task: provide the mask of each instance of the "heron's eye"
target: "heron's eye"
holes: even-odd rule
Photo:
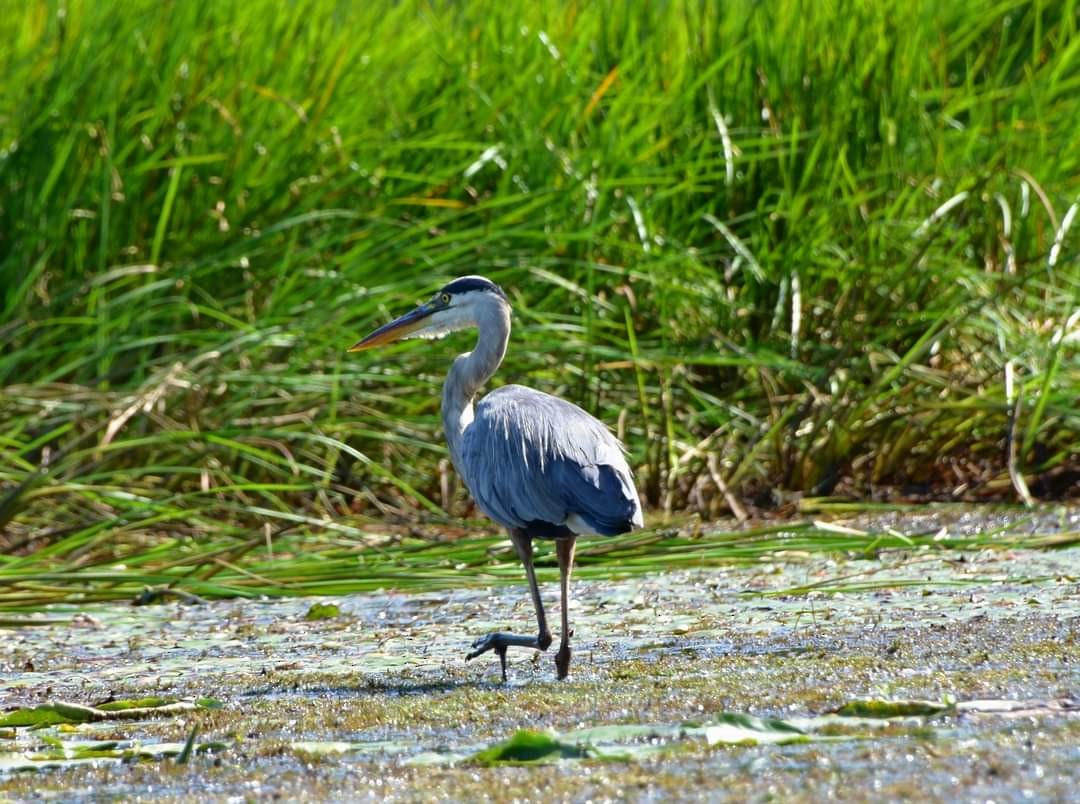
[[[447,293],[443,293],[440,298],[443,305],[449,305],[451,296]]]

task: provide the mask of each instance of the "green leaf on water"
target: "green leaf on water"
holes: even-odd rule
[[[64,702],[49,702],[35,707],[15,709],[0,717],[0,727],[29,727],[38,728],[55,725],[95,722],[118,719],[133,719],[178,714],[200,708],[216,709],[222,707],[221,703],[208,697],[195,702],[153,697],[142,699],[111,701],[96,707]]]
[[[64,723],[75,723],[88,722],[95,719],[96,708],[58,702],[51,702],[31,708],[21,708],[9,712],[0,719],[0,727],[6,726],[25,727],[40,727]]]
[[[115,757],[121,745],[118,741],[95,741],[64,743],[55,739],[45,741],[54,750],[38,753],[32,757],[37,760],[49,759],[54,760],[61,760],[65,759],[78,760]]]
[[[515,764],[551,762],[561,759],[581,759],[590,756],[588,747],[561,742],[549,733],[530,730],[519,730],[509,740],[496,744],[473,755],[471,761],[480,764]]]
[[[834,713],[841,716],[885,719],[907,717],[929,717],[948,712],[954,709],[954,704],[946,702],[939,702],[916,700],[908,700],[892,701],[872,699],[852,701],[836,709]]]
[[[170,699],[158,697],[147,697],[149,698],[138,699],[116,700],[101,704],[95,707],[103,711],[119,711],[138,708],[153,708],[165,706],[176,703],[176,699]]]
[[[187,747],[187,743],[183,744],[175,743],[162,743],[158,744],[142,745],[119,751],[120,757],[125,759],[136,758],[156,758],[181,755]],[[228,745],[220,740],[203,743],[193,744],[190,753],[199,754],[219,752],[227,749]]]
[[[212,752],[218,752],[229,748],[226,744],[218,741],[196,744],[191,737],[186,743],[167,743],[145,744],[129,741],[92,741],[62,742],[54,740],[47,741],[49,749],[30,754],[0,754],[0,771],[31,770],[61,765],[68,766],[94,761],[109,760],[116,761],[140,759],[158,759],[172,756],[181,757]]]
[[[41,741],[46,745],[54,748],[63,749],[63,742],[57,737],[47,734],[42,734],[40,737]]]
[[[337,618],[341,613],[339,608],[336,604],[322,603],[315,603],[310,606],[305,616],[305,620],[310,621],[317,621]]]
[[[725,744],[730,745],[786,744],[831,739],[811,734],[783,720],[763,719],[750,715],[739,713],[721,713],[714,721],[705,727],[705,735],[709,745]]]
[[[71,759],[61,756],[49,756],[37,755],[29,756],[22,754],[14,754],[10,755],[0,755],[0,773],[19,771],[35,771],[51,767],[94,763],[95,759]]]

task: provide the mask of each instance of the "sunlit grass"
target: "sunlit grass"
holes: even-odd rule
[[[1077,186],[1080,72],[1076,3],[853,3],[842,9],[785,0],[754,4],[317,3],[75,3],[26,3],[0,22],[0,366],[0,545],[13,556],[35,552],[40,572],[55,555],[64,577],[38,580],[41,591],[68,584],[81,559],[128,565],[128,576],[94,581],[105,596],[184,578],[194,594],[259,587],[227,562],[279,584],[274,567],[245,563],[269,533],[341,533],[350,556],[326,590],[349,589],[364,521],[453,523],[470,509],[446,471],[437,415],[438,384],[451,356],[469,347],[467,336],[356,357],[342,352],[356,337],[457,274],[484,272],[508,289],[517,314],[509,359],[495,382],[524,382],[573,399],[620,429],[650,509],[715,514],[786,492],[859,494],[905,487],[963,498],[1014,497],[1019,475],[1039,498],[1075,492],[1080,454]],[[308,589],[290,560],[288,589]],[[312,546],[300,541],[274,551],[302,555]],[[405,568],[433,584],[440,569]]]
[[[51,603],[87,603],[121,600],[147,604],[174,598],[193,603],[205,598],[220,598],[344,594],[393,589],[416,591],[493,584],[522,584],[523,574],[518,556],[505,536],[448,537],[437,529],[411,529],[394,535],[341,526],[340,533],[280,532],[268,537],[225,534],[209,525],[199,537],[100,538],[95,534],[75,534],[26,556],[0,558],[0,610],[34,610]],[[875,558],[883,552],[932,556],[942,552],[1014,549],[1056,549],[1080,544],[1080,533],[1073,531],[1025,532],[1019,522],[970,534],[945,530],[905,534],[889,528],[868,530],[816,521],[800,521],[721,532],[685,522],[679,528],[655,529],[580,544],[574,577],[590,579],[618,578],[673,570],[804,561],[823,554],[854,558]],[[798,594],[818,589],[837,592],[875,588],[874,569],[862,569],[784,592]],[[556,581],[559,575],[552,546],[538,544],[537,562],[541,581]]]

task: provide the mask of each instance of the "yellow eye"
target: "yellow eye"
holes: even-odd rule
[[[450,303],[450,295],[444,292],[441,296],[441,300],[442,304],[447,305]]]

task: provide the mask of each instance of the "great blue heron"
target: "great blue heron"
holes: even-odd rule
[[[506,385],[486,395],[474,408],[474,395],[497,370],[505,354],[511,326],[511,306],[501,288],[482,276],[465,276],[448,283],[427,302],[368,335],[348,351],[358,351],[410,337],[438,338],[456,330],[475,327],[480,331],[474,349],[455,358],[445,382],[442,399],[442,419],[453,464],[484,514],[506,529],[524,565],[538,624],[538,636],[532,637],[496,632],[474,641],[468,660],[493,649],[497,653],[505,682],[507,647],[518,646],[546,650],[552,642],[533,566],[533,539],[554,539],[560,568],[562,634],[555,661],[559,679],[567,677],[571,657],[568,590],[577,536],[584,534],[616,536],[643,525],[640,502],[620,443],[601,422],[571,402],[519,385]]]

